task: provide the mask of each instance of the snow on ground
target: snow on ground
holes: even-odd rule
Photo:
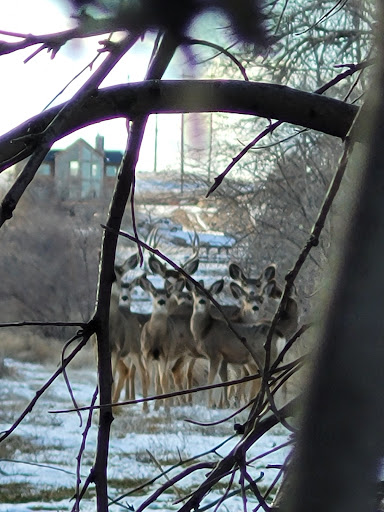
[[[57,414],[50,411],[71,408],[72,404],[63,378],[59,377],[41,398],[33,410],[11,436],[0,445],[0,512],[30,512],[39,510],[70,511],[73,504],[70,499],[74,492],[76,481],[76,459],[82,439],[86,417],[84,412],[82,427],[76,413]],[[203,422],[215,421],[228,415],[229,411],[207,409],[203,400],[199,405],[174,407],[168,414],[161,408],[144,415],[140,405],[119,408],[112,426],[109,463],[110,496],[116,498],[159,474],[159,468],[167,469],[183,460],[212,451],[198,460],[217,461],[235,445],[239,438],[231,439],[213,453],[213,448],[220,445],[233,435],[233,422],[244,420],[245,416],[213,427],[201,427],[187,423],[184,419],[189,418]],[[0,431],[8,429],[35,394],[55,370],[41,365],[21,363],[6,359],[6,367],[10,369],[9,376],[0,380],[0,397],[2,403],[0,417]],[[177,484],[177,490],[171,489],[150,506],[150,510],[159,509],[163,511],[178,510],[179,506],[172,504],[179,496],[191,492],[203,480],[207,470],[192,474]],[[96,383],[94,370],[90,368],[69,370],[69,376],[75,397],[79,405],[88,405],[94,392]],[[255,461],[252,465],[252,477],[264,475],[259,484],[264,489],[273,481],[277,470],[265,467],[282,463],[287,453],[286,448]],[[285,442],[289,434],[281,427],[276,427],[273,431],[263,437],[258,445],[253,448],[250,455],[255,457]],[[92,464],[97,438],[97,422],[95,418],[88,435],[81,468],[82,480],[86,479]],[[161,477],[156,483],[123,499],[122,503],[136,508],[160,485],[165,483],[165,477]],[[223,510],[234,512],[244,510],[240,496],[235,496],[226,501]],[[80,510],[86,512],[95,510],[94,490],[82,503]],[[208,495],[203,504],[219,499],[224,491],[223,486]],[[7,490],[12,488],[17,490],[12,498],[7,500]],[[256,500],[249,495],[249,511],[255,507]],[[179,468],[166,475],[170,478],[177,474]],[[111,505],[110,510],[122,510],[116,505]]]

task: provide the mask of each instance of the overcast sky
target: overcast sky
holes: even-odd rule
[[[32,47],[7,55],[0,56],[1,61],[2,79],[0,83],[0,134],[5,133],[30,117],[39,113],[72,78],[95,57],[100,38],[101,36],[70,42],[61,49],[52,61],[46,51],[42,52],[24,65],[23,60],[32,54],[38,46]],[[42,0],[13,0],[9,2],[1,2],[0,13],[0,30],[22,33],[42,34],[68,29],[76,23],[70,19],[70,9],[66,1]],[[124,57],[101,86],[107,86],[141,80],[144,76],[151,51],[150,35]],[[159,135],[158,146],[158,168],[178,167],[180,144],[180,115],[158,116]],[[97,133],[104,135],[106,149],[124,149],[126,140],[125,122],[121,119],[106,122],[84,129],[61,140],[53,147],[60,148],[65,147],[81,136],[93,145]],[[149,121],[138,170],[153,170],[154,131],[154,115]],[[59,97],[56,103],[69,99],[89,76],[88,70],[80,78]],[[165,77],[169,78],[180,78],[173,67]],[[0,40],[16,41],[16,39],[0,35]]]

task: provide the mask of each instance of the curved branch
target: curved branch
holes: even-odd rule
[[[279,120],[312,129],[338,137],[345,138],[359,107],[337,100],[275,84],[231,80],[171,81],[148,80],[144,82],[116,86],[98,90],[88,95],[84,102],[63,121],[61,133],[53,140],[58,140],[82,127],[102,121],[120,117],[129,118],[141,117],[153,113],[224,112],[250,115]],[[0,137],[0,171],[30,156],[39,142],[31,135],[42,132],[63,108],[62,104],[37,115]]]

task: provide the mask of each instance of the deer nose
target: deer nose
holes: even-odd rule
[[[128,295],[124,294],[121,296],[121,300],[124,301],[128,301],[129,299]]]
[[[206,302],[204,299],[200,299],[199,301],[199,305],[200,304],[204,305]]]
[[[162,306],[166,304],[166,301],[164,299],[160,299],[158,302],[158,304]]]
[[[256,305],[255,304],[252,308],[253,311],[258,311],[259,309],[260,308]]]

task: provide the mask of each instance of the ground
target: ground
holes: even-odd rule
[[[197,419],[201,422],[210,422],[228,416],[232,411],[207,409],[202,398],[193,406],[173,407],[168,415],[162,408],[154,412],[152,404],[148,414],[144,415],[140,405],[119,408],[112,426],[112,432],[109,463],[109,481],[110,497],[115,498],[132,491],[130,495],[122,499],[120,503],[135,509],[155,490],[180,470],[180,466],[141,490],[134,490],[148,480],[184,460],[209,452],[197,460],[218,460],[219,456],[226,454],[239,438],[233,437],[233,424],[242,419],[236,418],[212,427],[200,427],[187,422],[188,418]],[[64,380],[60,376],[41,398],[36,406],[14,433],[0,445],[0,512],[28,512],[40,510],[71,511],[73,504],[72,498],[76,484],[76,457],[79,451],[87,415],[83,412],[83,426],[75,413],[59,414],[51,411],[70,408],[72,404]],[[21,362],[5,358],[0,375],[0,394],[1,400],[0,431],[8,429],[37,391],[56,369],[55,365]],[[77,367],[69,371],[69,377],[75,398],[80,406],[89,404],[95,389],[96,381],[94,367],[90,364],[82,368]],[[148,508],[166,511],[177,510],[181,505],[173,505],[174,501],[188,494],[203,480],[207,469],[186,478],[170,489]],[[251,473],[254,478],[261,477],[259,484],[261,491],[265,490],[277,474],[278,469],[265,466],[282,464],[287,452],[285,448],[253,461]],[[279,426],[260,440],[260,444],[253,449],[251,456],[255,457],[286,442],[289,433]],[[87,477],[93,460],[97,433],[97,423],[94,417],[88,436],[81,467],[82,482]],[[231,512],[244,509],[240,495],[228,499],[222,509]],[[86,512],[95,510],[95,494],[92,488],[82,503],[80,510]],[[227,487],[221,483],[204,501],[205,505],[220,498]],[[256,501],[249,493],[249,510],[255,509]],[[110,510],[122,510],[116,505],[111,505]],[[228,441],[213,453],[214,448],[228,440]],[[231,490],[238,487],[236,482]],[[191,462],[182,466],[187,467]]]

